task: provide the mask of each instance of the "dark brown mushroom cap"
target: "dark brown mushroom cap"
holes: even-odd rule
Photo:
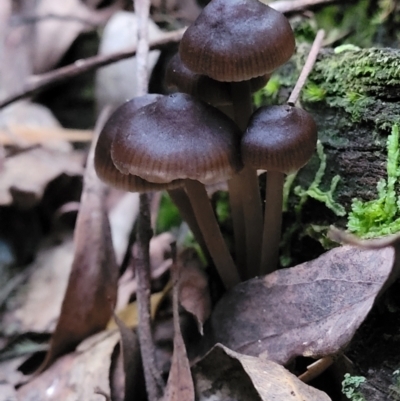
[[[182,61],[189,69],[199,74],[206,75],[218,81],[241,81],[260,76],[272,71],[287,61],[294,52],[295,44],[294,36],[288,20],[279,12],[263,4],[257,0],[213,0],[203,10],[197,19],[186,31],[181,41],[179,50]]]
[[[124,174],[136,175],[148,181],[158,183],[165,183],[178,179],[192,179],[208,184],[222,181],[230,177],[241,168],[240,153],[240,131],[234,123],[220,111],[186,94],[178,93],[163,97],[152,103],[142,108],[122,126],[112,144],[111,157],[116,167]]]
[[[96,145],[94,161],[95,169],[97,174],[100,179],[108,184],[125,191],[136,192],[158,191],[165,189],[171,189],[183,185],[182,181],[178,180],[168,184],[159,184],[151,183],[136,176],[122,174],[114,165],[111,158],[111,146],[114,138],[122,125],[124,125],[131,117],[140,108],[153,102],[163,95],[146,95],[141,97],[135,98],[127,102],[116,110],[105,125],[99,137]]]
[[[314,152],[317,140],[317,127],[311,115],[305,110],[287,105],[280,106],[263,107],[257,110],[252,116],[249,122],[248,128],[243,136],[241,145],[242,157],[244,165],[257,169],[264,169],[268,171],[277,171],[288,174],[299,169],[307,163]]]
[[[178,53],[171,58],[171,59],[167,65],[165,77],[165,82],[168,87],[172,89],[176,88],[180,92],[189,94],[206,102],[216,106],[232,103],[231,88],[230,83],[217,81],[205,75],[201,75],[193,72],[183,64]],[[255,92],[265,86],[269,79],[270,75],[268,74],[262,76],[253,78],[250,81],[251,92]]]
[[[176,88],[180,92],[186,93],[214,105],[222,105],[230,103],[231,101],[230,89],[228,84],[214,80],[208,76],[197,74],[192,71],[183,64],[178,53],[169,61],[166,69],[165,82],[169,88]]]

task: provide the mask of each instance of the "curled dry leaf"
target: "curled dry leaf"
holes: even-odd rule
[[[62,400],[75,401],[100,401],[102,398],[94,393],[94,388],[99,387],[109,395],[110,391],[109,376],[111,357],[115,347],[118,343],[120,336],[117,331],[103,332],[91,337],[86,342],[82,343],[76,352],[64,356],[58,359],[49,369],[37,376],[30,382],[22,387],[18,391],[18,399],[25,401],[35,401],[39,400],[58,401]]]
[[[99,11],[89,8],[81,0],[65,0],[61,2],[56,2],[52,0],[40,0],[36,8],[35,16],[40,22],[35,25],[35,38],[34,47],[32,51],[33,59],[33,67],[34,73],[40,73],[45,72],[54,67],[80,33],[96,29],[99,26],[103,25],[108,19],[121,5],[116,3]]]
[[[92,146],[88,159],[80,208],[75,229],[75,254],[70,276],[58,323],[52,338],[50,349],[43,364],[42,369],[47,367],[60,355],[71,350],[81,341],[87,337],[105,328],[111,316],[111,306],[115,306],[117,291],[117,283],[119,274],[111,239],[111,233],[105,205],[106,191],[105,185],[98,179],[94,170],[93,161],[94,146]]]
[[[218,303],[206,328],[206,348],[215,343],[219,342],[238,352],[250,355],[261,356],[283,364],[300,355],[315,357],[333,354],[345,347],[369,312],[382,288],[389,278],[398,277],[398,272],[394,249],[390,247],[372,250],[366,250],[348,246],[343,246],[329,251],[317,259],[291,268],[277,271],[267,276],[253,279],[236,286]]]
[[[286,401],[329,401],[330,399],[326,394],[304,383],[277,363],[256,357],[239,354],[223,346],[218,344],[201,360],[193,368],[197,400],[202,401],[211,401],[217,399],[221,401],[269,401],[273,400]]]
[[[179,314],[179,301],[180,267],[176,260],[176,244],[171,245],[174,260],[171,269],[173,285],[173,312],[174,334],[174,339],[173,341],[174,347],[170,371],[163,401],[194,401],[195,397],[193,380],[191,374],[189,361],[187,355],[186,349],[181,332]]]
[[[211,312],[211,298],[208,283],[208,278],[203,269],[201,262],[195,254],[189,249],[179,256],[178,263],[183,263],[180,276],[180,292],[179,296],[181,305],[190,313],[195,317],[198,325],[199,332],[203,335],[203,326]]]

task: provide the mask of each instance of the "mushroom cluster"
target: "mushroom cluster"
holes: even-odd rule
[[[272,71],[287,61],[295,50],[294,35],[286,18],[280,13],[256,0],[212,0],[185,33],[180,44],[179,53],[171,61],[167,71],[167,84],[177,88],[180,92],[168,96],[149,95],[131,100],[115,111],[100,135],[95,154],[95,167],[100,178],[110,184],[129,191],[143,191],[168,190],[200,244],[213,261],[225,286],[229,288],[240,281],[276,269],[282,205],[282,187],[284,175],[303,166],[311,156],[316,144],[316,126],[310,115],[301,109],[288,105],[261,108],[253,113],[251,94],[266,84]],[[204,186],[228,180],[229,194],[235,238],[236,264],[232,258],[221,234]],[[267,196],[264,218],[257,173],[258,168],[267,170]]]

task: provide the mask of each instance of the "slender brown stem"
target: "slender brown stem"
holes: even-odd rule
[[[221,233],[213,210],[204,185],[197,181],[186,180],[186,190],[189,198],[197,221],[213,261],[225,287],[229,289],[240,282],[240,278],[236,267]]]
[[[242,199],[242,194],[241,177],[236,175],[226,182],[228,183],[229,201],[234,234],[235,248],[235,254],[236,264],[241,275],[242,280],[246,279],[245,275],[246,257],[246,245],[245,226],[245,222]]]
[[[150,213],[148,194],[140,194],[140,210],[138,218],[138,223],[137,240],[138,244],[135,264],[138,287],[136,296],[137,300],[139,320],[138,325],[138,334],[143,364],[146,385],[149,401],[157,401],[162,397],[164,385],[161,375],[156,366],[155,357],[155,348],[152,337],[151,326],[150,301],[151,288],[150,283],[149,243],[152,236]]]
[[[245,275],[244,275],[246,263],[246,250],[245,223],[242,198],[242,191],[241,178],[236,175],[226,182],[228,183],[229,201],[234,234],[235,248],[235,256],[236,264],[241,275],[242,280],[246,279]],[[234,120],[233,104],[228,104],[230,105],[217,106],[220,110],[230,118]]]
[[[259,270],[263,226],[261,197],[260,196],[258,179],[256,170],[245,167],[235,178],[235,184],[240,185],[241,199],[244,217],[246,246],[246,264],[244,273],[244,277],[249,278],[256,276]],[[235,121],[243,133],[247,127],[248,121],[252,113],[252,104],[250,86],[248,80],[243,82],[231,83],[232,96]],[[240,266],[241,271],[244,268]]]
[[[267,173],[266,194],[266,203],[264,221],[263,241],[260,273],[264,275],[276,270],[278,262],[279,252],[279,245],[281,233],[282,211],[284,174],[276,171],[270,171]]]
[[[296,103],[300,93],[309,75],[312,70],[321,47],[325,34],[325,30],[319,30],[314,40],[314,41],[302,70],[294,88],[287,102],[288,104],[292,106]]]

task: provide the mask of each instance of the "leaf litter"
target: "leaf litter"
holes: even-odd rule
[[[84,178],[84,185],[74,238],[75,244],[75,253],[68,284],[61,310],[61,314],[51,341],[50,349],[40,370],[46,369],[59,355],[71,350],[81,341],[90,335],[105,329],[112,313],[110,305],[115,306],[117,291],[117,285],[119,273],[112,244],[110,227],[105,206],[106,187],[96,176],[93,164],[94,146],[93,144],[88,157],[87,167]],[[99,120],[97,132],[107,117],[107,113],[103,113]]]
[[[285,365],[297,356],[317,357],[334,354],[344,349],[366,317],[384,286],[398,276],[397,262],[395,256],[396,238],[372,249],[361,249],[350,246],[337,247],[314,260],[289,269],[282,269],[264,277],[256,278],[240,284],[227,293],[216,306],[206,327],[206,335],[203,345],[205,350],[215,343],[221,343],[233,350],[244,354],[262,357]]]

